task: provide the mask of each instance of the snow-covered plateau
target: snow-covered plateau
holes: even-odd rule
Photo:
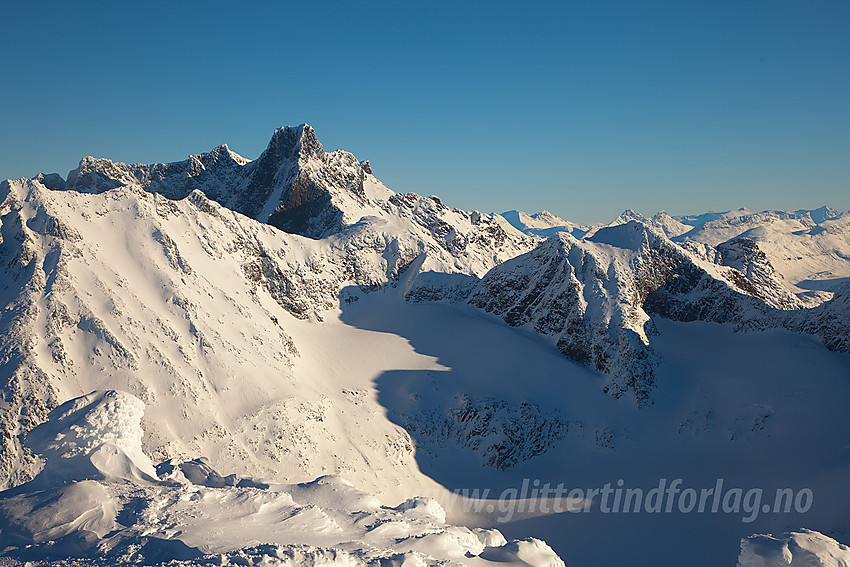
[[[86,156],[66,178],[52,174],[0,183],[0,489],[0,565],[224,564],[255,565],[735,565],[847,565],[850,536],[850,421],[850,214],[828,209],[643,216],[630,210],[607,225],[580,225],[545,212],[489,214],[452,208],[438,198],[392,192],[377,179],[370,164],[342,151],[325,152],[309,125],[277,129],[260,157],[248,161],[225,146],[169,164],[129,165]],[[655,488],[668,499],[657,511],[649,497]]]

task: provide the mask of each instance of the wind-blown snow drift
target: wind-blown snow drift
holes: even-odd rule
[[[738,561],[738,567],[850,567],[850,548],[824,535],[814,531],[804,529],[799,531],[785,533],[779,536],[757,534],[744,539],[741,544],[741,551]]]
[[[161,479],[141,449],[143,402],[129,394],[115,390],[95,392],[69,401],[50,413],[50,419],[28,435],[28,446],[47,462],[34,481],[0,494],[0,540],[11,545],[4,553],[24,559],[48,559],[52,557],[88,557],[101,562],[191,560],[206,564],[215,553],[220,564],[238,563],[247,556],[273,564],[314,566],[331,557],[335,565],[489,565],[556,567],[564,564],[545,543],[533,539],[508,542],[496,531],[446,525],[444,511],[434,500],[413,497],[395,508],[382,507],[376,498],[359,490],[339,476],[323,476],[311,482],[294,485],[267,484],[250,479],[220,476],[202,459],[179,463],[167,462],[158,467]]]

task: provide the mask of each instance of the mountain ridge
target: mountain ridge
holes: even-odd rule
[[[212,202],[317,243],[317,247],[297,241],[285,244],[290,259],[281,263],[280,253],[241,237],[226,246],[247,254],[240,270],[252,294],[262,290],[296,319],[322,320],[322,313],[351,299],[340,292],[349,282],[364,290],[394,284],[403,271],[413,269],[406,292],[407,300],[465,302],[499,316],[512,326],[529,325],[535,332],[551,338],[563,354],[606,375],[611,394],[632,396],[639,407],[651,402],[656,360],[650,345],[654,325],[643,303],[648,301],[654,314],[681,320],[707,319],[718,322],[734,322],[738,328],[782,326],[824,338],[833,348],[847,348],[822,314],[814,324],[801,315],[792,318],[760,316],[755,324],[750,316],[730,313],[731,305],[740,306],[747,295],[757,299],[744,313],[803,308],[804,304],[790,293],[768,258],[752,239],[736,238],[715,247],[688,239],[669,240],[672,217],[661,213],[649,220],[629,209],[609,226],[571,227],[580,237],[563,237],[559,228],[548,240],[524,234],[501,216],[448,208],[438,198],[394,193],[373,177],[370,165],[343,151],[325,152],[310,126],[277,128],[259,159],[246,161],[223,145],[180,163],[125,166],[101,159],[84,158],[61,189],[98,195],[123,190],[137,208],[148,208],[146,193],[152,193],[154,216],[168,216],[180,200],[223,220]],[[37,257],[38,240],[80,242],[80,232],[46,210],[27,221],[14,214],[17,233],[9,236],[24,243],[14,261],[22,265]],[[23,202],[47,203],[58,180],[47,175],[25,182],[3,182],[4,208],[11,212]],[[138,360],[100,321],[83,313],[70,317],[78,329],[107,341],[117,360]],[[723,307],[693,307],[693,291],[671,293],[670,283],[683,269],[693,274],[681,280],[727,298]],[[176,240],[161,228],[153,228],[152,237],[161,244],[167,265],[186,276],[192,277],[191,263],[180,252]],[[543,289],[525,289],[532,281],[523,275],[512,292],[524,297],[515,305],[507,298],[505,282],[514,266],[530,274],[548,266]],[[522,216],[515,218],[553,229],[566,222],[552,215]],[[470,276],[465,280],[434,281],[429,272]],[[65,356],[59,336],[48,339],[54,358]],[[297,345],[283,333],[284,350],[297,356]],[[731,216],[735,220],[765,217],[742,210]],[[817,209],[827,221],[843,218],[829,209]],[[546,290],[560,279],[572,283],[561,291]],[[713,214],[695,218],[716,223],[724,214]],[[52,401],[36,410],[36,421],[43,418]],[[229,218],[222,232],[236,229],[236,218]],[[558,305],[557,311],[538,312],[539,305]],[[301,268],[304,261],[317,266],[313,274]],[[37,394],[43,401],[56,398],[47,390]],[[789,220],[797,213],[772,215]],[[205,345],[209,340],[201,333],[198,340]],[[33,383],[50,382],[34,376]],[[45,259],[58,253],[44,251]],[[307,254],[292,254],[299,247]]]

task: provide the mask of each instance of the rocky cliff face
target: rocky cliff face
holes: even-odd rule
[[[453,405],[446,408],[423,409],[413,414],[403,414],[398,416],[404,427],[416,441],[418,450],[437,455],[450,443],[476,455],[482,464],[501,470],[509,469],[549,450],[569,433],[570,423],[557,412],[545,412],[536,405],[525,401],[517,405],[504,400],[472,395],[460,395]]]

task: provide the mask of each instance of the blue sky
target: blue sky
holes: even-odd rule
[[[738,208],[813,208],[823,204],[850,210],[850,4],[844,0],[597,1],[589,2],[398,2],[167,3],[47,2],[3,6],[0,65],[0,178],[32,176],[40,171],[68,173],[84,154],[131,162],[176,161],[224,143],[250,159],[260,155],[275,127],[310,122],[326,149],[343,148],[372,163],[375,174],[394,190],[440,195],[449,205],[487,211],[548,209],[568,219],[587,222],[610,220],[627,207],[649,214],[663,208],[674,214]]]

